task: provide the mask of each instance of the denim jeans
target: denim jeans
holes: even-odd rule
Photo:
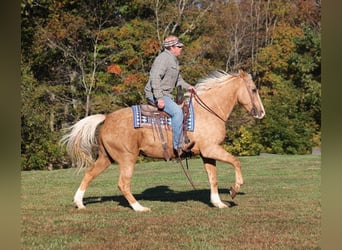
[[[173,148],[176,149],[180,148],[182,146],[183,130],[182,131],[183,123],[183,112],[179,106],[169,97],[168,96],[164,96],[163,98],[165,103],[165,106],[163,110],[171,116],[171,123],[173,135]]]
[[[173,136],[173,146],[176,150],[177,149],[182,146],[182,140],[183,134],[182,136],[183,130],[182,132],[183,122],[183,112],[179,106],[169,97],[168,96],[164,96],[163,98],[165,103],[165,108],[162,110],[171,115],[171,121]]]

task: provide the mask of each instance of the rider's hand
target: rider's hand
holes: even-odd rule
[[[158,99],[157,104],[157,105],[159,109],[163,109],[165,107],[165,103],[164,99],[160,98],[162,99]]]
[[[195,87],[191,86],[188,88],[188,90],[189,92],[196,93],[196,91]]]

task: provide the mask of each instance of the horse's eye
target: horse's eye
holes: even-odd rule
[[[256,87],[255,89],[254,87],[252,90],[253,93],[256,93],[257,91]]]

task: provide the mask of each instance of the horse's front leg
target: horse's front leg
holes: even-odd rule
[[[220,145],[210,145],[210,146],[206,148],[210,149],[210,150],[203,152],[202,151],[203,156],[209,158],[224,162],[233,165],[233,166],[235,170],[235,183],[230,189],[230,194],[232,198],[234,198],[240,189],[241,185],[243,185],[243,180],[240,161],[235,157],[222,148]]]
[[[228,206],[222,202],[219,195],[218,191],[217,172],[216,165],[216,161],[212,159],[202,157],[204,164],[206,172],[207,172],[208,178],[210,185],[210,200],[212,204],[216,207],[221,208],[225,208]]]

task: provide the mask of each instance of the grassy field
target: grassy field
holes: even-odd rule
[[[137,164],[132,182],[132,191],[141,204],[151,208],[152,212],[138,213],[133,211],[116,187],[118,174],[116,165],[111,166],[91,183],[85,195],[86,210],[79,211],[73,206],[72,199],[83,175],[74,175],[75,169],[48,171],[40,171],[22,172],[21,177],[22,189],[21,196],[22,226],[21,239],[22,249],[177,249],[320,249],[321,221],[321,196],[320,185],[321,161],[320,156],[274,156],[240,157],[245,182],[236,198],[232,201],[227,192],[234,180],[233,166],[218,163],[218,169],[220,193],[221,199],[228,204],[230,208],[220,209],[212,207],[209,202],[209,186],[206,174],[200,159],[190,159],[189,170],[197,190],[193,190],[179,166],[174,162],[156,162]]]

